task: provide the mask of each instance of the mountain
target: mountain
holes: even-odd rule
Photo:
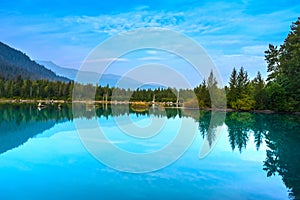
[[[0,43],[0,77],[4,78],[5,79],[15,79],[19,76],[21,75],[24,79],[38,80],[45,79],[53,81],[70,81],[69,79],[57,75],[52,71],[37,63],[29,58],[26,54],[7,45],[1,42]]]
[[[58,75],[66,77],[72,80],[75,80],[78,72],[79,72],[79,70],[62,67],[50,61],[35,61],[44,66],[48,69],[55,72]],[[111,87],[115,86],[117,83],[121,78],[122,77],[117,75],[111,74],[103,74],[100,79],[98,84],[102,86],[106,86],[107,84]],[[99,78],[100,74],[95,72],[83,71],[81,71],[81,76],[83,80],[77,81],[75,82],[79,82],[84,84],[89,83],[90,80],[94,80]],[[131,87],[132,87],[140,82],[133,79],[128,78],[124,78],[126,86]]]
[[[36,62],[50,70],[56,73],[57,75],[66,77],[67,78],[71,80],[74,80],[78,72],[79,71],[75,69],[65,68],[57,65],[51,61],[44,61],[36,60]]]
[[[131,78],[118,76],[119,75],[109,74],[103,74],[100,79],[98,84],[102,86],[106,86],[107,84],[111,87],[113,87],[117,85],[118,81],[122,79],[122,81],[124,88],[133,88],[137,85],[141,85],[142,84],[138,81]],[[66,77],[74,81],[79,70],[62,67],[50,61],[37,61],[39,60],[35,61],[44,66],[48,69],[56,73],[57,75]],[[82,83],[89,83],[89,80],[99,79],[100,75],[99,73],[84,71],[82,71],[80,72],[84,80],[79,81]],[[144,89],[149,89],[147,88],[154,89],[159,87],[164,88],[166,87],[164,87],[159,85],[151,84],[146,84],[142,86],[139,88]]]

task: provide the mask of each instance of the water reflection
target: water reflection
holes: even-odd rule
[[[46,109],[39,111],[35,105],[28,104],[24,105],[15,105],[1,105],[0,108],[0,154],[17,147],[23,144],[31,138],[38,134],[43,132],[49,129],[55,125],[55,124],[70,120],[71,120],[71,110],[67,109],[58,109],[53,106],[50,106]]]
[[[267,157],[264,163],[264,168],[267,172],[267,176],[271,176],[277,173],[281,176],[284,183],[290,190],[290,196],[296,199],[300,199],[300,148],[299,144],[300,140],[300,136],[299,132],[300,128],[300,123],[299,116],[285,116],[277,115],[268,118],[269,125],[267,134],[265,134],[265,138],[268,148],[269,148],[266,152]]]
[[[300,195],[300,136],[299,132],[300,128],[300,116],[296,115],[272,114],[260,114],[242,113],[232,112],[227,114],[226,120],[225,122],[228,128],[229,141],[233,151],[236,147],[241,152],[246,148],[250,135],[253,134],[257,150],[262,144],[264,140],[267,146],[266,155],[266,159],[263,164],[263,168],[267,173],[267,177],[274,175],[279,174],[286,186],[290,191],[290,198],[300,199]]]
[[[216,128],[222,126],[224,122],[223,120],[223,116],[221,115],[225,114],[220,112],[215,112],[199,111],[200,113],[199,119],[197,121],[199,124],[199,130],[203,138],[205,138],[206,137],[209,143],[209,145],[212,145],[216,138]]]
[[[253,137],[257,150],[263,145],[266,145],[266,158],[261,167],[266,171],[266,176],[280,175],[285,185],[290,191],[290,198],[300,199],[300,136],[299,132],[300,128],[300,116],[296,115],[270,114],[258,114],[238,112],[230,112],[226,114],[225,124],[228,132],[228,141],[233,151],[237,151],[241,153],[246,149],[251,137]],[[87,105],[83,104],[78,104],[80,112],[73,116],[71,105],[66,104],[59,107],[56,105],[48,105],[46,108],[39,111],[35,105],[28,104],[20,105],[12,105],[4,104],[0,106],[0,154],[24,144],[29,139],[41,133],[59,123],[67,121],[71,121],[75,118],[93,118],[95,115]],[[175,118],[176,117],[189,117],[194,119],[199,126],[199,131],[202,137],[207,139],[209,145],[214,145],[216,138],[216,129],[225,125],[219,112],[213,112],[175,109],[171,108],[149,110],[141,112],[136,112],[132,110],[125,105],[121,105],[113,109],[109,106],[98,105],[95,107],[96,117],[107,119],[111,116],[120,116],[133,114],[137,116],[146,116],[153,115],[159,117]]]

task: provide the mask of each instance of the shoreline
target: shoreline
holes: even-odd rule
[[[33,103],[40,104],[38,103],[53,104],[70,104],[74,103],[89,104],[107,104],[120,105],[133,104],[140,103],[140,102],[133,101],[135,102],[123,101],[106,101],[98,100],[100,101],[94,100],[95,101],[87,100],[78,100],[72,101],[62,100],[58,100],[32,99],[0,99],[0,104],[14,104]],[[166,108],[175,109],[197,110],[211,111],[226,112],[246,112],[251,113],[272,114],[289,114],[300,115],[300,111],[292,112],[283,111],[265,110],[250,110],[246,111],[242,110],[237,110],[230,108],[201,108],[189,107],[177,106],[179,107],[173,106],[164,106],[168,104],[159,102],[154,105],[157,106],[161,106]],[[142,102],[149,105],[152,105],[152,102]]]

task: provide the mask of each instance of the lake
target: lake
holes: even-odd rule
[[[112,107],[108,105],[99,105],[95,107],[82,104],[76,105],[76,113],[71,105],[50,105],[39,111],[35,105],[1,104],[0,109],[0,199],[300,199],[300,116],[284,114],[255,114],[243,112],[212,112],[192,110],[153,108],[149,110],[133,110],[125,105]],[[96,121],[107,139],[120,150],[139,156],[153,153],[162,148],[162,153],[148,160],[127,160],[103,147],[107,144],[99,142],[91,152],[88,145],[84,140],[89,141],[84,134],[77,130],[83,130],[85,125],[91,131],[88,126]],[[123,130],[132,123],[137,125],[138,130],[142,130],[154,121],[158,123],[163,122],[163,126],[155,134],[137,135],[124,134]],[[184,122],[188,127],[181,132],[192,139],[190,143],[181,138],[182,143],[171,144],[173,151],[179,154],[174,157],[174,161],[164,163],[165,159],[173,158],[171,154],[166,154],[164,147],[174,141],[177,133]],[[185,141],[188,146],[180,153],[179,151]],[[189,128],[196,133],[191,135]]]

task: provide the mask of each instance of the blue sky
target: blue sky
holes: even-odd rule
[[[227,1],[189,0],[139,0],[123,1],[119,0],[101,1],[97,0],[85,1],[76,1],[54,0],[50,1],[34,0],[25,0],[16,2],[8,0],[1,0],[0,5],[0,41],[8,44],[23,51],[33,59],[42,60],[50,60],[59,65],[72,68],[79,68],[84,59],[92,49],[109,37],[125,31],[148,27],[158,27],[167,28],[184,34],[195,40],[205,49],[216,65],[226,83],[233,67],[244,66],[252,78],[259,70],[266,76],[266,65],[264,61],[264,52],[270,43],[277,45],[281,44],[289,31],[291,23],[300,16],[300,5],[299,1],[283,0],[264,1],[260,0]],[[148,54],[133,56],[119,61],[119,68],[125,68],[130,66],[130,62],[135,63],[134,59],[153,62],[159,60],[158,56],[148,51]],[[118,66],[110,72],[118,74]]]

